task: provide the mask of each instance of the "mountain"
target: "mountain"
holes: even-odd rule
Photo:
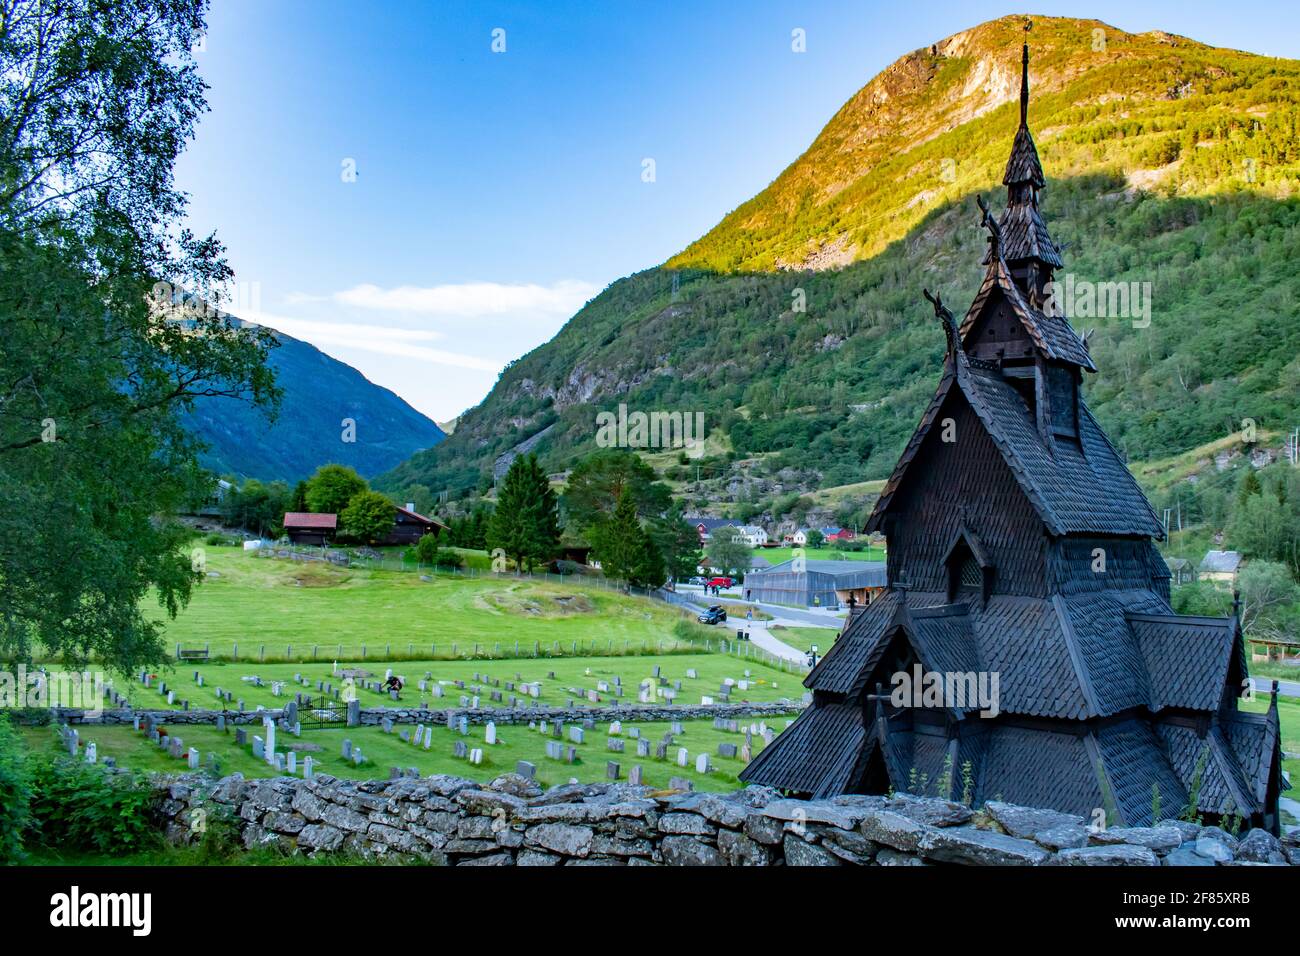
[[[304,342],[278,332],[280,346],[271,351],[270,360],[284,393],[278,421],[270,425],[262,413],[249,405],[230,399],[201,399],[188,420],[189,428],[210,446],[201,463],[218,473],[292,482],[310,475],[319,465],[333,462],[349,465],[367,478],[389,469],[420,450],[436,445],[446,437],[438,426],[391,391],[369,381],[359,371]],[[344,441],[344,418],[355,421],[355,441]]]
[[[676,491],[698,508],[724,507],[734,514],[778,513],[777,498],[886,477],[933,391],[945,339],[920,291],[938,288],[948,303],[969,304],[981,277],[978,194],[1001,209],[1002,175],[1016,130],[1023,17],[1008,17],[977,26],[901,58],[864,86],[829,122],[810,147],[764,190],[667,263],[615,282],[574,316],[554,339],[512,363],[483,402],[459,418],[454,436],[377,479],[385,490],[432,489],[464,494],[487,487],[494,463],[528,440],[553,472],[595,448],[596,413],[625,403],[630,410],[703,412],[710,437],[703,460],[653,457]],[[1128,34],[1099,21],[1033,17],[1029,120],[1047,176],[1042,213],[1064,250],[1060,281],[1120,283],[1151,306],[1149,318],[1071,315],[1080,331],[1091,328],[1090,349],[1099,371],[1086,377],[1087,401],[1118,447],[1132,459],[1162,458],[1223,437],[1249,418],[1267,435],[1300,425],[1300,223],[1300,63],[1216,48],[1165,33]]]

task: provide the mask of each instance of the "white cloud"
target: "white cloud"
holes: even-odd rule
[[[508,284],[485,282],[440,285],[431,287],[403,286],[387,289],[371,284],[364,284],[335,293],[333,299],[340,304],[365,309],[411,312],[434,315],[469,317],[515,314],[571,315],[600,290],[596,285],[580,280],[563,280],[548,286],[533,284]]]
[[[245,320],[271,328],[319,347],[348,348],[385,355],[414,359],[428,363],[496,373],[503,367],[501,362],[430,347],[419,343],[434,341],[443,337],[439,331],[299,319],[258,312],[244,315]]]

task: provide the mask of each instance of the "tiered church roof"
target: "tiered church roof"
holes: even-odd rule
[[[1239,619],[1177,616],[1169,604],[1169,570],[1154,545],[1163,529],[1138,485],[1081,398],[1081,375],[1096,370],[1087,347],[1065,317],[1043,310],[1045,289],[1062,260],[1037,207],[1045,180],[1027,120],[1029,51],[1024,48],[1020,123],[1006,170],[1007,207],[998,220],[983,211],[990,237],[986,278],[960,328],[939,297],[927,293],[949,339],[940,385],[877,502],[867,528],[887,535],[888,589],[868,607],[854,609],[838,640],[805,681],[813,704],[743,771],[743,780],[819,797],[852,792],[917,791],[976,802],[1001,799],[1092,816],[1100,808],[1112,822],[1139,825],[1182,813],[1197,792],[1199,812],[1211,818],[1236,816],[1276,831],[1281,755],[1276,693],[1267,714],[1247,714],[1236,709],[1248,668]],[[995,704],[951,699],[923,706],[890,698],[898,675],[918,668],[924,676],[997,678]]]

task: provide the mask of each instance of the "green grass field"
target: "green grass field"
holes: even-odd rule
[[[883,548],[873,546],[857,552],[840,549],[828,544],[818,548],[803,548],[803,555],[808,561],[827,560],[885,561],[885,552]],[[781,564],[792,559],[796,549],[792,547],[765,547],[753,549],[753,554],[764,558],[773,565]]]
[[[813,644],[817,644],[819,657],[824,656],[840,633],[837,628],[791,627],[776,625],[769,628],[771,635],[786,644],[805,652],[810,651]]]
[[[392,767],[415,768],[423,775],[450,774],[486,782],[515,769],[518,761],[527,760],[536,765],[536,778],[542,786],[555,786],[576,777],[581,783],[606,781],[607,761],[618,762],[623,781],[634,764],[642,765],[644,784],[665,789],[673,776],[689,778],[699,790],[726,792],[741,787],[737,775],[744,766],[740,759],[718,756],[719,743],[744,744],[744,734],[715,730],[711,721],[687,721],[665,760],[654,759],[654,746],[671,727],[663,722],[625,722],[622,727],[625,753],[607,751],[609,723],[603,720],[585,734],[584,744],[572,744],[566,728],[563,743],[577,747],[579,758],[574,764],[547,758],[545,744],[554,738],[524,724],[498,726],[498,744],[486,746],[484,726],[471,725],[465,737],[443,725],[435,726],[431,748],[418,747],[376,727],[303,731],[301,738],[277,732],[277,751],[286,752],[298,744],[299,776],[304,756],[312,756],[316,772],[351,779],[385,779]],[[258,724],[247,727],[249,744],[236,746],[234,729],[225,734],[210,726],[177,725],[166,728],[188,747],[199,749],[202,761],[215,754],[219,775],[239,772],[250,778],[278,776],[273,766],[252,756],[252,739],[263,732]],[[86,726],[80,727],[82,743],[95,742],[100,758],[111,755],[119,766],[146,771],[186,772],[187,761],[174,759],[130,726]],[[58,749],[57,733],[50,727],[28,727],[20,730],[30,748]],[[483,763],[474,765],[452,753],[456,740],[484,750]],[[342,741],[346,739],[361,749],[365,761],[358,766],[341,758]],[[762,723],[779,733],[794,716],[746,719],[743,726]],[[635,727],[650,741],[650,757],[636,757],[636,741],[628,733]],[[707,751],[715,771],[703,775],[695,770],[696,755]],[[688,767],[680,767],[676,761],[678,746],[689,751]],[[753,735],[754,754],[763,748],[761,736]],[[399,725],[396,730],[415,731],[414,725]]]
[[[164,621],[168,645],[208,646],[212,655],[230,655],[237,645],[240,658],[304,656],[318,645],[320,657],[356,659],[364,646],[368,656],[397,655],[449,656],[453,643],[461,654],[475,645],[541,646],[543,651],[584,646],[595,649],[656,652],[690,647],[673,634],[683,614],[672,607],[601,588],[588,579],[554,581],[460,576],[352,568],[250,556],[236,548],[202,545],[207,576],[195,590],[191,603],[173,620]],[[149,611],[161,621],[166,617],[154,604]]]
[[[401,703],[408,706],[423,702],[435,709],[459,708],[461,695],[471,696],[475,673],[500,682],[499,688],[483,683],[480,704],[484,708],[508,706],[510,693],[504,684],[541,682],[540,696],[527,701],[543,706],[567,706],[570,699],[580,706],[587,690],[597,690],[602,679],[613,686],[615,677],[621,677],[625,695],[621,699],[601,692],[598,707],[615,700],[636,706],[638,682],[652,677],[656,665],[665,679],[683,682],[676,702],[697,705],[703,696],[715,696],[725,678],[750,681],[747,691],[732,690],[731,702],[772,702],[787,698],[799,700],[803,693],[801,673],[790,673],[760,662],[722,654],[694,654],[643,657],[571,657],[501,660],[367,662],[340,664],[340,670],[360,668],[372,676],[360,680],[383,680],[388,669],[406,680]],[[333,660],[310,663],[230,663],[178,664],[174,669],[155,672],[154,688],[164,681],[177,697],[171,709],[180,709],[180,701],[188,699],[192,709],[218,709],[217,688],[229,691],[250,710],[260,706],[278,710],[297,692],[317,697],[316,680],[342,687],[344,678],[333,673]],[[114,679],[114,686],[137,709],[169,710],[166,699],[157,689],[146,689],[136,677]],[[387,694],[375,693],[358,684],[358,695],[363,707],[396,706]],[[417,688],[428,672],[443,687],[443,698]],[[275,697],[270,684],[284,680],[283,696]],[[488,691],[501,690],[503,703],[493,703]],[[292,683],[296,674],[308,680],[309,686]],[[206,684],[200,688],[194,678],[197,670]],[[243,678],[260,677],[263,687]],[[464,681],[468,689],[457,688],[455,680]],[[693,680],[686,675],[691,668],[698,674]]]

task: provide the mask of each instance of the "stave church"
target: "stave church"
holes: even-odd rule
[[[869,606],[853,608],[839,638],[805,681],[812,701],[797,720],[744,769],[741,780],[815,798],[854,793],[916,792],[978,804],[994,799],[1107,819],[1110,825],[1143,826],[1193,810],[1209,822],[1235,821],[1278,832],[1281,752],[1276,689],[1264,714],[1238,708],[1249,675],[1238,616],[1215,618],[1177,615],[1170,606],[1169,570],[1155,544],[1164,530],[1136,482],[1082,399],[1082,375],[1096,371],[1087,344],[1049,302],[1047,285],[1063,262],[1038,205],[1046,182],[1028,122],[1028,46],[1023,51],[1019,123],[1005,170],[1006,208],[996,217],[979,201],[989,242],[983,282],[960,325],[938,295],[927,294],[948,344],[938,388],[876,504],[868,527],[887,536],[887,588]],[[959,691],[898,699],[899,675],[912,675],[923,686]],[[993,703],[962,688],[996,689]]]

